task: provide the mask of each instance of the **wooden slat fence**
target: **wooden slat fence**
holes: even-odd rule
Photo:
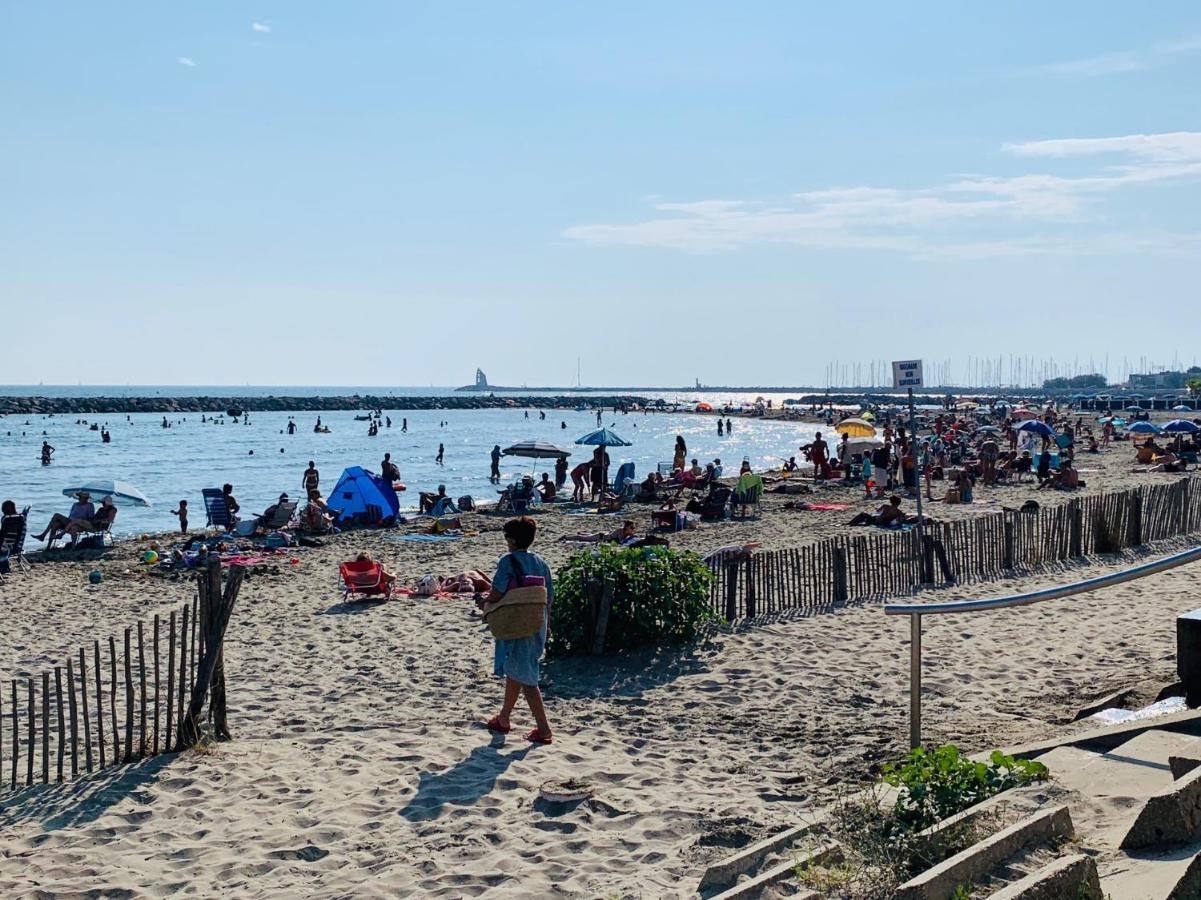
[[[1003,512],[926,527],[925,546],[920,545],[915,531],[848,534],[801,547],[752,554],[749,558],[718,560],[710,566],[715,575],[709,598],[713,612],[730,621],[790,610],[809,613],[830,610],[848,602],[908,594],[929,583],[963,583],[996,579],[1018,568],[1042,566],[1125,549],[1201,531],[1201,478],[1191,477],[1168,483],[1076,498],[1057,506],[1043,506],[1032,512]]]
[[[121,642],[110,636],[106,646],[99,638],[42,675],[10,680],[10,701],[6,704],[0,689],[0,792],[54,782],[163,753],[186,749],[198,740],[206,709],[212,713],[214,733],[226,735],[222,643],[245,570],[233,566],[222,590],[220,563],[215,559],[197,578],[198,591],[191,601],[165,615],[155,614],[149,631],[151,666],[147,664],[145,621],[125,629]],[[190,645],[200,631],[200,659],[189,665]],[[167,671],[159,670],[159,659],[168,659]],[[180,662],[178,674],[173,669],[177,656]]]

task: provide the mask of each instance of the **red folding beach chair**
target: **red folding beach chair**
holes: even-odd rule
[[[384,581],[382,564],[371,560],[355,560],[340,564],[340,572],[343,583],[343,597],[345,601],[355,594],[370,597],[381,595],[387,600],[391,597],[391,584]]]

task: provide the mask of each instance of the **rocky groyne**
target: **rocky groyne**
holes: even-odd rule
[[[427,396],[352,396],[278,396],[216,397],[195,396],[131,397],[42,397],[36,396],[0,397],[0,415],[61,414],[77,415],[151,413],[160,414],[183,413],[223,413],[228,410],[302,412],[387,410],[391,411],[477,409],[523,407],[549,409],[573,409],[581,404],[610,407],[635,403],[642,405],[653,402],[644,397],[624,395],[580,397],[562,396],[511,396],[499,397],[487,395]]]

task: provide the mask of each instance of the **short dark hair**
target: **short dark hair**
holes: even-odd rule
[[[897,507],[901,506],[902,498],[898,495],[892,495],[889,501],[892,506]]]
[[[18,512],[14,501],[10,500],[5,500],[2,505],[2,511],[3,515],[14,515]]]
[[[512,519],[505,523],[503,530],[505,537],[513,543],[518,550],[524,550],[533,544],[537,529],[537,523],[530,517],[524,516]]]
[[[232,493],[233,488],[232,484],[227,483],[223,485],[222,490],[224,494]]]

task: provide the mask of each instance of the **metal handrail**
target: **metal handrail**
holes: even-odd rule
[[[911,630],[910,683],[910,747],[915,748],[921,746],[921,666],[922,644],[921,618],[926,615],[987,611],[1028,605],[1089,592],[1131,581],[1201,560],[1201,546],[1121,571],[1065,585],[991,599],[937,603],[885,604],[884,609],[885,615],[909,615]]]

